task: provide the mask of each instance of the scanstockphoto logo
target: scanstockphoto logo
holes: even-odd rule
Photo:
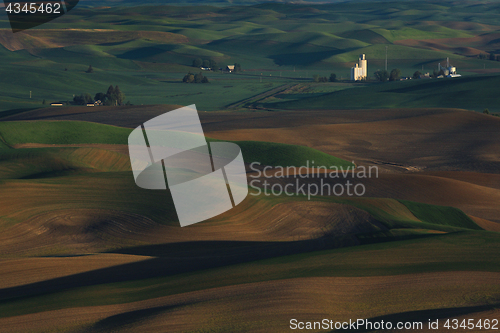
[[[132,169],[136,184],[142,188],[154,190],[170,190],[179,220],[182,227],[200,222],[230,210],[244,200],[248,193],[248,185],[243,157],[239,146],[229,142],[207,142],[198,115],[195,104],[165,113],[146,122],[132,131],[128,139],[129,151]]]
[[[34,1],[4,0],[4,7],[9,19],[12,30],[14,33],[35,27],[53,20],[65,14],[75,7],[78,4],[79,0],[49,1]]]

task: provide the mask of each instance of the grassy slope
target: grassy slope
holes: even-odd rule
[[[467,215],[457,208],[423,204],[409,201],[400,201],[392,199],[380,198],[335,198],[326,200],[352,205],[366,211],[387,228],[388,232],[382,232],[378,234],[361,235],[363,239],[383,237],[384,238],[391,238],[410,235],[404,235],[401,230],[407,230],[410,234],[416,232],[417,236],[422,231],[425,233],[430,230],[444,232],[453,232],[467,230],[482,230]]]
[[[246,163],[252,163],[252,161],[258,161],[263,165],[280,166],[284,167],[291,166],[305,166],[308,161],[316,166],[325,166],[328,168],[335,166],[342,168],[353,167],[352,163],[308,147],[293,145],[267,142],[251,141],[235,141],[241,148]]]
[[[127,139],[131,129],[93,123],[76,121],[57,121],[51,122],[37,121],[29,122],[0,122],[0,134],[3,138],[5,143],[12,145],[24,143],[59,144],[79,144],[88,143],[127,144]]]
[[[481,230],[481,228],[465,214],[461,211],[452,207],[439,206],[400,200],[400,202],[406,206],[416,217],[422,221],[429,223],[451,226],[466,228],[474,230]]]

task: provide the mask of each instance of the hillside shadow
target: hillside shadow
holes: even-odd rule
[[[84,332],[108,332],[113,331],[130,326],[149,319],[154,317],[165,312],[176,309],[182,307],[187,304],[180,303],[175,305],[161,306],[149,308],[130,311],[107,317],[98,321],[87,330]]]
[[[174,46],[168,45],[164,45],[161,47],[154,47],[152,46],[148,47],[144,47],[131,50],[116,56],[117,58],[124,59],[133,60],[137,60],[158,55],[166,52],[174,50]]]
[[[31,297],[64,291],[69,289],[121,282],[169,276],[225,266],[302,253],[356,245],[357,241],[353,235],[335,238],[328,236],[318,238],[299,241],[280,242],[220,241],[188,242],[143,246],[127,248],[110,252],[115,253],[149,256],[154,256],[155,258],[90,271],[14,287],[0,289],[0,304]]]

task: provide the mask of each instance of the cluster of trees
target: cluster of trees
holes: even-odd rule
[[[400,79],[401,77],[401,72],[398,68],[391,70],[390,74],[388,71],[384,70],[378,70],[378,71],[374,73],[375,79],[378,81],[384,82],[389,81],[396,81]],[[431,76],[431,77],[436,78],[439,76],[445,76],[445,71],[442,69],[439,71],[434,70],[432,75]],[[423,74],[418,70],[413,73],[412,79],[418,79]]]
[[[389,76],[389,75],[388,71],[384,70],[377,70],[374,74],[375,79],[378,81],[384,82],[388,80]]]
[[[85,105],[89,103],[94,103],[94,101],[100,100],[103,105],[123,105],[124,103],[125,95],[120,89],[117,84],[114,88],[111,84],[106,93],[99,92],[95,94],[94,99],[89,93],[85,93],[80,95],[74,96],[73,103],[79,105]],[[127,104],[131,104],[128,101]]]
[[[313,75],[313,81],[316,82],[328,82],[328,81],[327,77],[320,77],[320,76],[316,74],[317,75]]]
[[[92,97],[89,93],[85,93],[83,94],[74,96],[73,101],[74,104],[81,105],[85,105],[89,103],[94,103],[94,101]]]
[[[204,60],[200,58],[193,59],[192,66],[198,68],[202,67],[206,68],[210,68],[214,71],[218,70],[217,69],[217,63],[215,60],[211,59],[206,59]]]
[[[183,79],[183,82],[188,83],[209,83],[208,77],[204,76],[201,72],[197,74],[190,73],[186,74]]]
[[[490,54],[479,54],[478,57],[479,59],[486,60],[496,61],[500,61],[500,55],[497,55],[493,53],[488,53]]]
[[[386,82],[387,80],[392,81],[396,81],[400,79],[401,77],[401,70],[397,68],[393,69],[392,69],[390,73],[388,71],[384,70],[379,70],[374,73],[374,76],[377,81]]]
[[[329,80],[327,77],[321,77],[318,75],[313,75],[313,78],[314,82],[335,82],[336,80],[336,74],[332,73],[331,72]]]

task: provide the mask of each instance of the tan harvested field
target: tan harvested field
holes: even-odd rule
[[[376,277],[327,277],[287,279],[209,289],[125,304],[88,307],[77,307],[0,319],[2,332],[41,331],[52,329],[55,321],[60,328],[74,332],[191,332],[203,327],[229,332],[289,332],[290,319],[295,318],[301,321],[320,321],[325,318],[335,321],[343,321],[351,319],[380,317],[386,320],[410,320],[427,322],[428,315],[424,310],[435,309],[439,318],[454,317],[468,311],[477,316],[495,318],[500,312],[479,305],[489,292],[498,292],[500,273],[476,272],[450,272]],[[384,317],[389,314],[397,314],[400,316]]]
[[[376,231],[384,228],[364,211],[347,205],[323,202],[286,202],[273,205],[264,201],[248,198],[233,210],[207,222],[198,224],[190,228],[160,225],[143,216],[116,211],[89,209],[60,209],[38,214],[25,221],[4,229],[0,236],[0,255],[11,257],[15,255],[29,256],[34,255],[84,254],[129,246],[151,244],[161,244],[194,241],[286,241],[314,239],[329,234],[344,235],[360,232]],[[356,240],[352,238],[351,243],[356,244]]]
[[[500,168],[500,145],[499,118],[463,110],[439,109],[386,109],[382,110],[350,110],[255,112],[199,112],[205,133],[209,137],[225,140],[246,140],[267,141],[301,145],[311,147],[332,155],[366,165],[375,164],[386,170],[412,171],[433,170],[485,172],[496,173]],[[2,120],[81,120],[126,127],[136,127],[153,117],[178,107],[153,105],[146,106],[102,107],[89,109],[84,107],[44,108],[6,117]]]
[[[199,112],[206,135],[217,139],[270,141],[308,146],[344,159],[355,161],[358,166],[376,165],[381,169],[379,179],[362,180],[367,184],[367,196],[403,199],[433,204],[454,206],[463,210],[468,214],[484,219],[499,222],[500,208],[496,203],[500,202],[500,143],[500,119],[469,111],[438,109],[392,109],[386,110],[319,111],[293,112]],[[154,116],[175,108],[175,106],[96,107],[89,111],[85,108],[48,108],[26,112],[15,116],[8,117],[9,120],[59,119],[70,120],[85,120],[115,125],[134,127]],[[126,153],[128,148],[118,145],[97,145],[101,148]],[[18,147],[36,147],[36,144],[23,144]]]
[[[270,141],[308,146],[338,157],[354,161],[359,165],[375,164],[385,168],[394,168],[416,170],[444,170],[486,172],[496,173],[500,168],[500,133],[498,129],[500,125],[500,119],[473,112],[454,110],[414,110],[402,111],[394,110],[378,112],[370,109],[370,111],[326,111],[314,124],[315,114],[300,113],[301,118],[290,115],[290,119],[278,113],[274,116],[266,116],[281,124],[271,129],[259,127],[249,128],[249,123],[258,119],[258,114],[247,120],[243,126],[223,129],[206,118],[207,135],[218,139]],[[364,121],[363,116],[372,112]]]
[[[291,276],[284,274],[262,282],[230,282],[222,287],[196,280],[201,287],[195,291],[166,293],[166,287],[154,279],[163,278],[181,281],[219,274],[217,268],[254,263],[261,270],[251,274],[265,274],[267,264],[259,265],[261,259],[286,257],[292,254],[363,244],[356,234],[387,233],[387,227],[367,211],[350,205],[324,201],[309,201],[297,198],[271,198],[250,196],[234,209],[205,222],[182,228],[169,217],[173,208],[166,192],[137,191],[124,168],[117,172],[73,175],[50,178],[2,180],[0,196],[0,287],[0,304],[28,304],[25,314],[0,317],[1,332],[41,332],[55,330],[73,332],[192,332],[203,328],[217,332],[288,332],[290,319],[307,320],[368,318],[390,320],[418,320],[427,322],[428,318],[499,318],[500,273],[491,270],[490,261],[482,263],[490,245],[475,233],[467,240],[464,263],[457,269],[459,245],[441,237],[428,251],[442,251],[433,262],[427,249],[415,247],[399,257],[397,251],[387,256],[392,244],[366,250],[372,265],[403,264],[410,258],[412,274],[388,271],[355,273],[343,278],[341,273],[311,273],[316,267],[298,268]],[[481,227],[494,233],[500,230],[500,118],[461,110],[437,109],[393,109],[389,110],[357,110],[270,112],[198,112],[206,135],[215,139],[238,141],[254,140],[303,145],[355,162],[357,166],[379,166],[379,178],[365,179],[348,178],[366,185],[366,195],[353,201],[405,221],[420,221],[399,199],[459,208]],[[81,120],[127,127],[134,127],[177,106],[145,106],[88,108],[46,108],[8,116],[5,120]],[[128,152],[126,145],[80,144],[69,147],[85,147],[116,152],[123,158]],[[429,238],[447,236],[446,232],[431,228],[413,230]],[[35,297],[40,288],[48,293],[47,309],[42,305],[29,310],[32,303],[43,302],[44,297]],[[61,146],[34,142],[13,146],[17,149]],[[76,296],[74,305],[63,297],[89,291],[83,300]],[[132,290],[150,297],[119,298]],[[343,251],[330,258],[333,264],[342,261]],[[320,183],[320,178],[300,179],[305,183]],[[270,180],[283,184],[296,178]],[[107,303],[98,303],[100,289]],[[232,279],[223,273],[217,280]],[[339,180],[323,179],[333,184]]]

